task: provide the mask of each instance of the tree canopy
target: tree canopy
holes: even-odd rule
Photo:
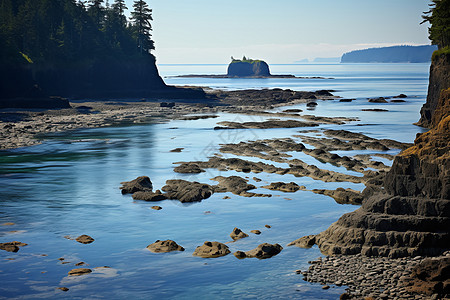
[[[145,1],[135,1],[132,22],[128,22],[125,13],[127,8],[124,0],[115,0],[111,6],[105,6],[105,0],[78,1],[74,0],[0,0],[0,63],[5,64],[74,64],[100,58],[113,58],[117,59],[130,58],[141,55],[151,55],[150,50],[154,49],[154,44],[151,38],[151,11]]]
[[[437,45],[440,48],[442,48],[450,46],[450,0],[432,0],[429,11],[424,13],[423,17],[424,21],[421,23],[428,22],[432,25],[429,29],[429,37],[433,44]]]

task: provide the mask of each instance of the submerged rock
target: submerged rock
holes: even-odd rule
[[[278,190],[284,192],[295,192],[303,188],[305,188],[304,186],[300,187],[299,185],[294,182],[287,183],[279,182],[274,182],[267,186],[264,186],[262,187],[267,189],[274,190]]]
[[[377,98],[372,98],[368,99],[368,102],[377,103],[388,103],[384,97],[379,97]]]
[[[88,274],[92,272],[92,270],[87,268],[75,268],[77,269],[73,269],[67,273],[69,274],[67,275],[74,276],[79,276]]]
[[[89,244],[95,241],[93,238],[87,235],[82,235],[78,237],[75,240],[80,243],[85,244]]]
[[[18,252],[20,248],[20,247],[27,246],[28,244],[16,241],[14,241],[12,242],[0,243],[0,250],[4,250],[10,252]]]
[[[223,256],[227,255],[232,252],[227,248],[229,247],[224,244],[219,242],[212,242],[206,241],[202,246],[198,246],[195,250],[193,254],[195,256],[197,256],[205,258],[214,258]]]
[[[140,191],[133,193],[132,198],[135,200],[140,200],[152,202],[155,201],[161,201],[167,199],[167,196],[161,193],[161,191],[157,190],[156,192],[146,191]]]
[[[184,251],[185,249],[172,240],[167,240],[163,241],[157,240],[155,242],[147,246],[148,250],[154,253],[165,253],[175,251]]]
[[[152,183],[149,177],[145,176],[141,176],[129,182],[121,182],[122,186],[123,187],[120,187],[122,194],[132,194],[139,191],[152,191],[153,187]]]
[[[251,230],[250,232],[254,234],[259,235],[261,234],[261,231],[259,230]]]
[[[296,246],[300,248],[311,248],[315,243],[315,241],[316,235],[309,235],[300,238],[294,241],[289,243],[287,246]]]
[[[201,173],[206,171],[202,169],[196,164],[194,163],[182,163],[182,164],[174,168],[174,171],[178,173],[192,174],[196,174]]]
[[[234,253],[235,256],[239,258],[251,258],[266,259],[276,255],[280,253],[283,248],[280,244],[274,244],[264,243],[262,244],[261,244],[256,248],[252,250],[246,252],[238,251]]]
[[[248,237],[248,234],[247,234],[243,232],[239,228],[235,227],[230,235],[231,238],[235,241],[236,241],[243,238]]]

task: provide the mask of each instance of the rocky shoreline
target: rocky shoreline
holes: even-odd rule
[[[331,286],[347,286],[346,293],[342,294],[340,299],[435,299],[449,299],[447,298],[442,298],[441,294],[444,287],[440,287],[437,281],[424,287],[425,281],[421,280],[430,274],[416,276],[421,272],[428,272],[426,266],[433,262],[437,262],[450,259],[450,251],[442,256],[430,259],[421,256],[411,257],[407,257],[395,259],[383,257],[368,257],[360,254],[354,255],[340,255],[321,257],[314,261],[309,262],[311,265],[307,271],[297,270],[296,273],[303,275],[303,280],[313,283],[321,283],[323,289],[327,289]],[[438,275],[445,276],[444,272],[449,272],[441,269],[442,274],[434,274],[434,276]]]

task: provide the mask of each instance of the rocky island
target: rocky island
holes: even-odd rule
[[[285,75],[281,74],[279,75],[275,75],[271,74],[269,66],[265,61],[257,59],[257,60],[252,59],[244,57],[241,59],[236,59],[232,57],[232,60],[229,64],[227,68],[227,74],[213,75],[198,75],[194,74],[188,75],[181,75],[175,77],[194,78],[291,78],[314,79],[326,79],[323,77],[299,77],[292,75]]]

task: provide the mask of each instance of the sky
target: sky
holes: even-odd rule
[[[428,10],[429,0],[206,0],[146,0],[153,11],[152,33],[156,48],[153,52],[159,64],[175,64],[179,63],[190,64],[224,64],[229,63],[231,57],[240,58],[244,55],[251,58],[264,60],[270,64],[293,63],[306,58],[311,60],[317,57],[339,57],[344,53],[352,50],[395,45],[419,45],[430,44],[427,31],[428,24],[420,25],[422,13]],[[132,0],[126,0],[128,8],[132,9]]]

